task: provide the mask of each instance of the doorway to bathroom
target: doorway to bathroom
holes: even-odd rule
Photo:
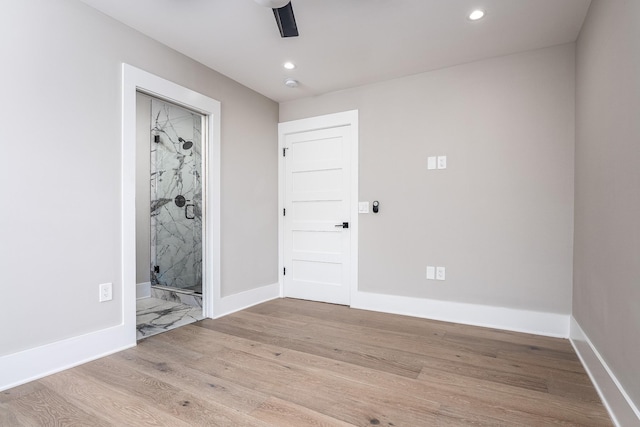
[[[206,116],[200,113],[162,99],[138,92],[136,96],[137,122],[136,234],[137,260],[136,270],[138,293],[136,316],[137,339],[143,338],[203,319],[203,279],[204,275],[203,252],[203,151],[206,146]]]
[[[138,244],[142,241],[140,234],[146,231],[150,242],[150,202],[150,165],[151,123],[146,129],[138,124],[141,116],[150,122],[151,112],[142,113],[139,104],[141,94],[181,107],[205,117],[201,130],[203,143],[201,157],[202,207],[202,310],[194,309],[207,317],[213,319],[220,310],[221,292],[220,174],[221,166],[220,152],[221,102],[210,97],[123,62],[122,67],[122,218],[121,236],[122,244],[122,286],[120,294],[114,288],[114,299],[120,298],[123,308],[122,324],[115,330],[122,348],[133,345],[141,335],[136,327],[141,301],[150,298],[150,246]],[[139,142],[142,129],[146,135],[144,139],[149,147],[143,149]],[[149,226],[141,226],[139,221],[147,221]],[[145,159],[147,166],[137,164]]]

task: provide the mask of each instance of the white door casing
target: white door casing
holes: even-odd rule
[[[203,253],[205,266],[203,279],[204,313],[206,317],[215,317],[221,300],[220,249],[220,147],[221,110],[220,102],[204,95],[127,64],[122,64],[123,77],[122,98],[122,268],[123,300],[123,322],[126,326],[129,340],[135,344],[136,334],[136,316],[135,277],[136,273],[135,250],[136,245],[135,236],[135,178],[136,164],[135,160],[136,132],[136,92],[142,92],[153,97],[164,100],[197,112],[206,117],[206,124],[202,129],[204,139],[208,143],[203,147],[203,174],[202,191],[207,201],[203,209]]]
[[[279,124],[280,175],[280,262],[281,296],[350,305],[352,293],[357,290],[357,254],[358,218],[357,214],[358,140],[357,110],[283,123]],[[343,223],[348,223],[348,228],[343,228]]]

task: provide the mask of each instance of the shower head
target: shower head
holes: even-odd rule
[[[186,150],[192,148],[193,144],[193,142],[191,141],[187,141],[185,140],[181,137],[178,138],[179,142],[183,143],[183,144],[182,148]]]

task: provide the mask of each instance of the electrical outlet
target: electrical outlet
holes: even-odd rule
[[[369,213],[369,202],[367,201],[363,202],[359,202],[358,209],[359,207],[359,213],[365,214]]]
[[[429,280],[435,280],[436,272],[436,270],[434,266],[427,266],[426,269],[426,279]]]
[[[444,281],[445,279],[445,267],[436,267],[436,280],[439,280]]]
[[[112,283],[105,283],[99,285],[99,301],[102,302],[108,301],[112,300],[113,296],[112,295]]]
[[[436,157],[434,156],[429,156],[427,162],[427,169],[429,170],[433,170],[437,168]]]
[[[437,169],[446,169],[447,167],[447,157],[445,156],[438,156],[437,159]]]

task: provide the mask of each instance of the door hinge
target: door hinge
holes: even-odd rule
[[[286,157],[286,150],[288,149],[287,147],[283,147],[282,152],[283,157]]]
[[[286,267],[284,267],[283,270],[283,275],[286,275]]]
[[[283,216],[286,216],[286,208],[283,208]]]

